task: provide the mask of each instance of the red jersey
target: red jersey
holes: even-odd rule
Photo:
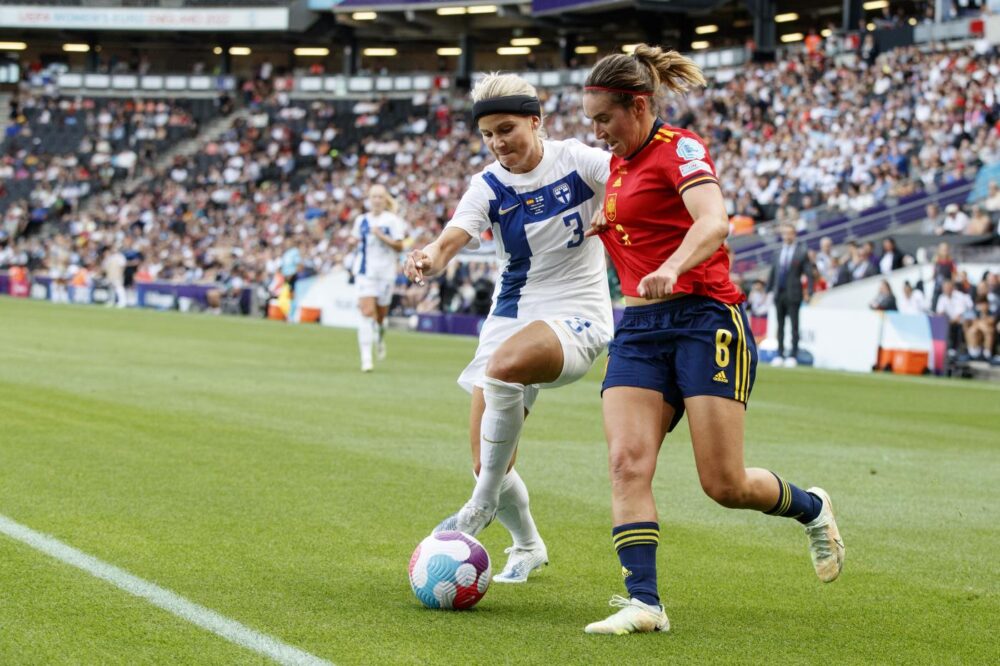
[[[646,144],[628,160],[613,155],[610,165],[610,175],[607,183],[604,209],[609,228],[600,236],[616,268],[624,295],[638,297],[638,285],[641,279],[658,268],[676,251],[693,222],[680,196],[694,186],[718,184],[714,165],[700,137],[690,131],[658,123]],[[737,304],[744,300],[744,294],[730,281],[728,256],[724,246],[720,246],[711,256],[699,265],[680,275],[672,292],[706,296],[727,304]]]

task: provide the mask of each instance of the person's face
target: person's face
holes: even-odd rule
[[[904,284],[903,290],[905,295],[908,297],[912,294],[913,289],[912,288],[909,284]]]
[[[942,286],[942,293],[948,296],[952,295],[953,289],[953,284],[949,281],[945,281]]]
[[[613,154],[619,157],[625,157],[635,152],[646,138],[642,120],[648,109],[648,97],[636,97],[632,106],[627,108],[616,103],[611,95],[604,93],[586,93],[583,98],[584,113],[591,121],[593,130],[597,139],[606,143]]]
[[[892,244],[891,242],[887,240],[883,240],[882,247],[884,252],[891,252],[893,249]]]
[[[368,196],[369,204],[372,212],[377,215],[388,209],[388,196],[384,189],[378,188],[373,188],[369,191]]]
[[[536,116],[523,116],[512,114],[490,114],[479,119],[478,126],[488,150],[507,169],[513,173],[526,173],[537,166],[542,156],[542,147],[536,133],[540,125],[540,118]]]
[[[782,239],[784,243],[789,245],[794,244],[796,237],[796,233],[795,228],[789,225],[786,225],[781,228],[781,233]]]

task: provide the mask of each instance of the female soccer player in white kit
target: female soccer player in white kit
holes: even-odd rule
[[[361,320],[358,330],[358,340],[361,357],[361,370],[369,373],[373,368],[373,342],[377,348],[378,360],[384,360],[386,352],[384,337],[384,320],[388,311],[399,266],[399,253],[404,249],[407,238],[407,223],[396,214],[397,204],[383,185],[372,185],[367,194],[369,212],[358,216],[355,220],[351,236],[356,246],[353,269],[361,313]]]
[[[404,270],[409,278],[418,282],[441,273],[452,258],[466,245],[477,248],[482,232],[492,228],[501,272],[475,357],[457,380],[471,394],[470,437],[477,480],[472,497],[456,515],[444,521],[437,529],[456,529],[476,536],[496,515],[513,536],[508,563],[495,582],[526,582],[529,572],[547,563],[547,552],[529,511],[527,488],[512,466],[524,418],[541,388],[559,387],[583,377],[612,336],[613,322],[603,247],[584,234],[595,211],[601,210],[611,156],[574,140],[554,141],[542,139],[542,112],[535,88],[516,75],[490,74],[472,90],[474,121],[495,161],[473,177],[449,224],[432,244],[410,253]]]

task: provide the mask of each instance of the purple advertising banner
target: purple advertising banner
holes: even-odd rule
[[[451,314],[442,314],[434,313],[419,315],[417,330],[421,332],[478,336],[486,317],[475,315]],[[625,309],[615,308],[613,312],[614,321],[616,326],[622,317]]]
[[[419,315],[417,330],[421,332],[478,336],[485,317],[477,315],[447,314],[423,314]]]
[[[186,298],[199,303],[203,308],[208,306],[207,294],[211,291],[221,291],[219,285],[154,282],[147,283],[135,283],[137,303],[140,307],[151,307],[159,309],[178,309],[178,299]],[[244,312],[249,311],[251,300],[251,291],[248,287],[240,291],[240,305]]]
[[[207,294],[211,291],[221,291],[220,286],[209,284],[186,284],[154,282],[152,283],[135,283],[136,303],[139,307],[150,307],[160,309],[187,309],[179,307],[178,300],[186,298],[207,308],[208,303]],[[88,287],[67,287],[67,301],[77,303],[106,303],[109,297],[109,288],[102,284]],[[52,296],[51,277],[44,275],[31,276],[30,297],[40,300],[50,300]],[[248,287],[240,290],[240,304],[242,312],[250,312],[252,292]],[[8,272],[0,272],[0,294],[6,295],[10,293],[10,280]]]

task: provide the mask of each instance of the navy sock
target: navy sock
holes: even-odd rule
[[[794,518],[804,525],[810,522],[818,516],[822,508],[822,501],[819,497],[783,480],[776,474],[772,472],[779,484],[779,494],[778,501],[772,509],[765,514]]]
[[[660,602],[657,588],[656,553],[659,537],[659,527],[657,522],[639,522],[620,525],[613,528],[612,533],[613,540],[621,565],[626,587],[631,597],[650,605],[658,606]]]

